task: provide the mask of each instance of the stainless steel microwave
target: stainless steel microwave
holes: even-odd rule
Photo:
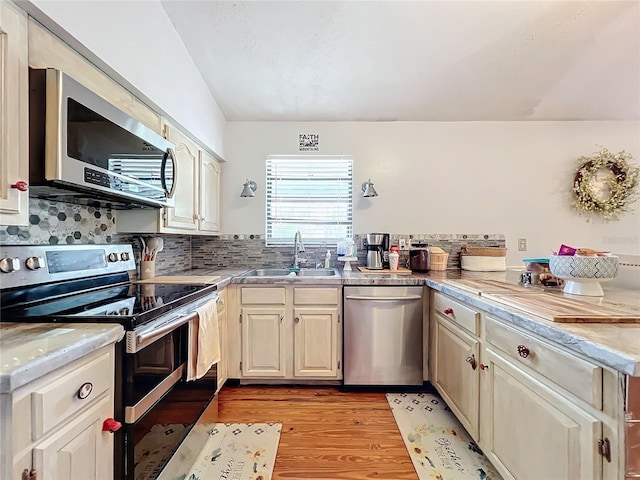
[[[49,69],[29,69],[29,127],[30,195],[64,202],[100,205],[120,209],[172,206],[177,171],[173,144],[61,71]]]

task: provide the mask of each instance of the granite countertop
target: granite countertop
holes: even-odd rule
[[[51,323],[46,324],[28,323],[0,323],[0,393],[7,393],[80,358],[102,347],[121,340],[125,334],[122,325],[104,324],[73,324]]]
[[[223,288],[231,283],[252,284],[322,284],[351,285],[426,285],[465,302],[516,326],[525,329],[623,373],[634,376],[640,376],[640,323],[560,323],[551,321],[531,313],[495,301],[479,293],[455,286],[453,280],[490,280],[499,286],[520,288],[529,293],[544,293],[541,287],[526,288],[518,285],[519,275],[522,270],[518,268],[500,272],[473,272],[453,270],[406,274],[393,273],[389,271],[382,273],[364,273],[355,269],[349,272],[339,270],[340,275],[336,277],[295,277],[291,278],[267,277],[240,277],[247,269],[196,269],[177,273],[184,275],[214,274],[222,276],[216,287]],[[587,296],[579,299],[614,306],[622,306],[640,313],[640,298],[638,292],[616,288],[604,283],[605,296],[591,300]],[[559,291],[553,293],[562,298],[565,294]]]

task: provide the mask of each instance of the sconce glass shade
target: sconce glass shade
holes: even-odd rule
[[[243,189],[240,196],[243,197],[255,197],[255,192],[257,188],[257,186],[256,182],[247,179],[243,186]]]
[[[378,196],[378,194],[375,189],[373,184],[370,179],[368,181],[363,183],[362,185],[363,197],[374,197]]]

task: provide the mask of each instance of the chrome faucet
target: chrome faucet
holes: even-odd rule
[[[298,230],[295,235],[294,240],[294,247],[292,268],[299,268],[301,263],[307,262],[307,259],[301,258],[297,255],[305,251],[305,250],[300,231]]]

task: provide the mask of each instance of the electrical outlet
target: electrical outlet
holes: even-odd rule
[[[525,238],[518,238],[518,251],[527,251],[527,239]]]
[[[406,245],[406,239],[402,238],[399,238],[398,241],[398,245],[400,250],[406,250],[407,246]]]

